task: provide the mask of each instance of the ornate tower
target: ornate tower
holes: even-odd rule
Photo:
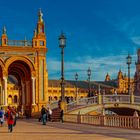
[[[37,78],[38,76],[37,83],[38,81],[38,86],[36,90],[37,90],[39,94],[37,95],[39,96],[35,98],[39,101],[40,106],[39,104],[39,109],[41,108],[42,104],[45,104],[46,105],[47,100],[48,102],[48,95],[47,91],[49,90],[47,90],[48,84],[48,71],[46,71],[47,67],[46,62],[46,54],[47,50],[46,45],[46,41],[45,28],[45,24],[43,20],[43,14],[41,10],[41,8],[38,13],[38,18],[37,27],[34,31],[34,35],[32,41],[33,48],[35,48],[37,57],[36,58],[37,66],[36,64],[36,69],[38,69],[38,74]]]
[[[43,14],[41,10],[41,8],[38,13],[38,18],[37,29],[34,30],[33,45],[33,47],[43,49],[41,48],[46,48],[46,41],[45,28],[45,24],[43,20]]]
[[[123,74],[121,70],[121,68],[118,73],[118,79],[123,79]]]
[[[8,38],[6,32],[6,27],[4,26],[2,30],[1,42],[2,46],[7,46],[8,44]]]
[[[140,95],[140,49],[138,49],[137,54],[137,62],[135,63],[136,65],[136,70],[134,79],[135,81],[134,80],[135,84],[135,89],[134,90],[136,95]]]
[[[122,74],[121,68],[118,73],[118,80],[117,78],[118,82],[118,86],[119,92],[122,92],[123,91],[124,83],[123,72]]]
[[[110,75],[107,73],[105,80],[106,81],[110,81]]]

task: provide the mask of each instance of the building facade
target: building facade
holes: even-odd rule
[[[128,76],[125,75],[127,74],[123,74],[123,73],[120,69],[119,71],[116,79],[112,80],[110,78],[109,74],[107,73],[105,80],[106,81],[110,82],[109,81],[111,82],[109,83],[114,83],[114,85],[116,85],[114,89],[115,90],[111,92],[114,92],[115,91],[119,94],[128,94]],[[134,92],[134,86],[135,86],[134,82],[134,78],[130,78],[130,91],[133,92]]]
[[[47,51],[46,44],[45,25],[43,19],[41,10],[39,10],[38,15],[38,20],[36,29],[35,29],[32,41],[24,40],[21,41],[9,40],[5,27],[3,28],[0,45],[0,81],[1,85],[0,92],[0,105],[5,107],[8,106],[8,92],[7,90],[8,84],[7,80],[9,76],[11,76],[15,77],[18,82],[19,92],[22,96],[19,96],[19,107],[26,115],[30,115],[34,112],[39,111],[42,105],[45,105],[48,100],[47,96],[48,96],[47,88],[48,86],[48,75],[46,61],[46,53]]]

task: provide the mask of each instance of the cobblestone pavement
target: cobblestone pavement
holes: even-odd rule
[[[7,127],[6,123],[3,127],[0,127],[0,140],[140,140],[140,131],[138,130],[122,129],[118,128],[102,127],[98,127],[89,125],[77,124],[66,123],[54,122],[48,122],[46,126],[42,125],[39,121],[38,123],[37,120],[30,119],[28,120],[18,120],[16,127],[14,127],[14,129],[13,133],[8,133]]]

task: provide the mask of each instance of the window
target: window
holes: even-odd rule
[[[37,41],[35,41],[35,46],[37,46]]]
[[[17,96],[15,94],[14,99],[14,103],[17,103]]]
[[[5,46],[7,41],[5,38],[4,41]]]
[[[40,46],[44,46],[44,41],[40,41]]]

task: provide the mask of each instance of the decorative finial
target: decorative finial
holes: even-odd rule
[[[40,23],[41,22],[43,22],[43,17],[42,19],[43,16],[43,14],[40,7],[38,14]]]
[[[36,37],[37,33],[36,28],[34,31],[34,37]]]
[[[24,40],[27,41],[26,36],[25,36]]]
[[[3,30],[2,32],[4,33],[2,34],[6,34],[6,27],[4,25]]]

